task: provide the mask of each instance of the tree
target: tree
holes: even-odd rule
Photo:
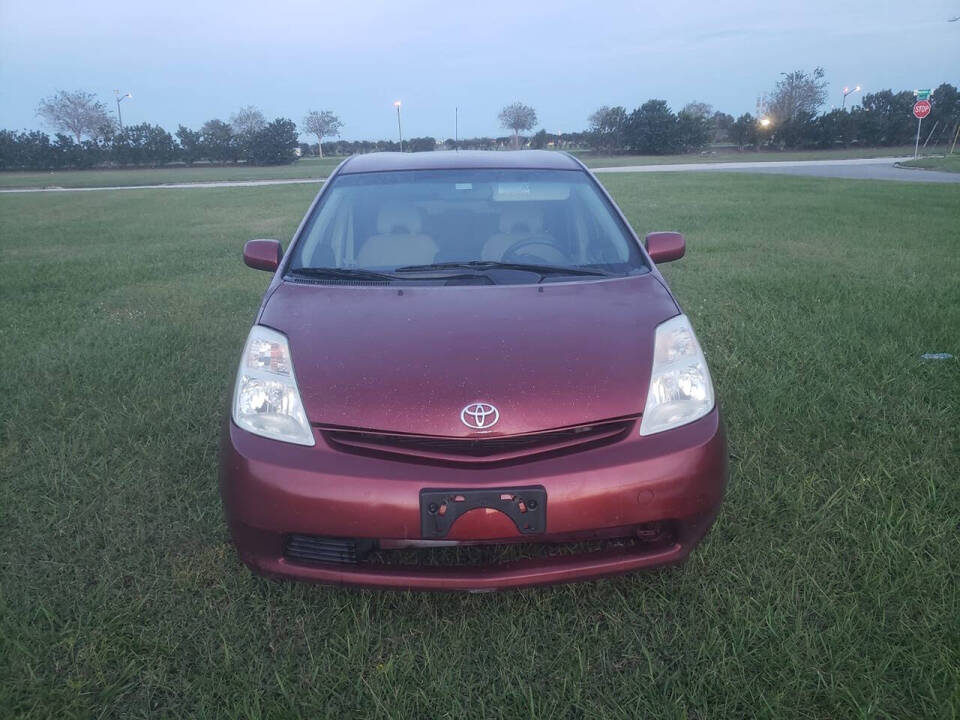
[[[713,142],[725,142],[731,140],[730,133],[735,120],[733,116],[717,110],[713,115],[714,137]]]
[[[624,133],[628,120],[628,116],[624,107],[620,106],[613,107],[603,106],[588,117],[591,144],[595,150],[603,152],[618,152],[624,149]]]
[[[189,165],[202,157],[202,136],[200,131],[193,131],[181,124],[175,134],[179,142],[181,158]]]
[[[532,129],[538,121],[535,109],[520,102],[515,102],[504,107],[498,117],[502,127],[513,130],[514,134],[513,139],[514,150],[519,148],[519,132]]]
[[[631,150],[640,154],[668,154],[678,152],[680,141],[677,117],[669,108],[665,100],[649,100],[631,113],[626,130],[626,140]]]
[[[318,148],[319,156],[323,157],[322,147],[323,137],[338,136],[343,124],[336,114],[330,111],[309,111],[304,119],[304,131],[316,136],[318,140]]]
[[[868,145],[896,145],[912,143],[916,130],[916,121],[911,112],[915,99],[911,90],[894,93],[890,90],[882,90],[864,95],[858,115],[861,139]]]
[[[709,104],[696,102],[692,102],[685,106],[677,116],[679,146],[683,152],[699,151],[710,143],[715,133],[714,125],[711,118],[712,108]]]
[[[944,83],[935,89],[931,96],[932,109],[930,115],[924,122],[924,127],[932,120],[929,127],[933,128],[935,123],[939,122],[939,136],[953,135],[957,124],[960,120],[960,94],[954,85]],[[937,142],[935,137],[933,144]]]
[[[817,142],[819,129],[817,121],[813,113],[802,111],[773,127],[773,143],[786,148],[798,148],[812,145]]]
[[[436,146],[437,144],[435,138],[428,136],[420,137],[409,138],[405,143],[405,148],[410,152],[427,152],[436,150]]]
[[[61,91],[54,95],[41,100],[35,113],[56,130],[72,134],[79,144],[84,136],[94,138],[102,136],[104,128],[112,126],[112,120],[103,104],[98,100],[94,94],[79,90],[73,92]]]
[[[249,157],[257,164],[268,165],[288,164],[296,161],[296,150],[298,146],[298,138],[296,126],[292,120],[284,118],[278,118],[263,127],[250,138]]]
[[[176,152],[176,146],[171,135],[161,127],[144,123],[138,125],[128,126],[113,136],[112,145],[114,160],[122,165],[147,165],[160,166],[174,159]]]
[[[243,137],[249,137],[261,130],[266,126],[266,121],[262,112],[254,106],[249,105],[242,108],[230,117],[230,124],[235,135]]]
[[[739,150],[743,150],[747,146],[755,145],[757,138],[757,121],[751,114],[747,113],[740,116],[730,127],[730,137],[737,145]]]
[[[708,118],[713,114],[713,107],[708,103],[693,101],[683,107],[681,112],[685,112],[695,117]]]
[[[784,77],[777,84],[770,101],[770,111],[778,126],[790,121],[799,119],[802,115],[815,115],[826,99],[826,90],[828,83],[823,79],[825,74],[823,68],[818,67],[810,74],[800,69],[791,73],[781,73]]]
[[[228,123],[218,119],[208,120],[200,129],[201,141],[201,154],[212,162],[225,162],[236,159],[238,152],[237,142],[232,129]]]

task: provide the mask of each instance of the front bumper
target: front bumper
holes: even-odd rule
[[[227,419],[221,441],[220,485],[228,522],[241,559],[254,571],[269,575],[328,583],[404,589],[458,590],[491,590],[586,579],[681,562],[704,535],[716,516],[727,480],[727,449],[721,417],[716,409],[695,423],[650,437],[640,437],[635,426],[626,438],[606,446],[489,467],[468,466],[461,463],[426,463],[345,452],[332,448],[315,429],[317,444],[311,448],[272,441],[240,430]],[[476,510],[456,520],[448,538],[464,543],[554,542],[629,532],[636,527],[668,520],[673,530],[670,542],[481,566],[442,566],[303,563],[284,556],[284,539],[291,534],[375,540],[384,543],[421,540],[420,491],[425,488],[471,489],[543,485],[549,498],[545,534],[521,536],[501,512]]]

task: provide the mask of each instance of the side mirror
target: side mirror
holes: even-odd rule
[[[654,263],[658,264],[675,260],[682,258],[685,253],[685,238],[680,232],[653,232],[646,235],[645,244],[647,251]]]
[[[274,272],[278,267],[283,255],[282,245],[276,240],[268,239],[255,239],[245,243],[243,250],[243,259],[245,264],[252,268]]]

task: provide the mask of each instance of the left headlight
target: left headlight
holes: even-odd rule
[[[283,334],[256,324],[249,333],[238,370],[232,406],[232,418],[237,426],[252,433],[275,440],[313,447],[315,440],[303,408],[294,373],[287,339]]]
[[[679,315],[659,325],[656,330],[653,366],[646,404],[639,431],[641,435],[651,435],[690,423],[708,414],[713,408],[715,403],[714,390],[706,361],[688,318],[684,315]]]

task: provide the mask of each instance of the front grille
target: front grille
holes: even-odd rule
[[[355,564],[362,559],[374,548],[375,544],[373,540],[359,540],[347,538],[338,538],[315,536],[299,534],[291,534],[285,537],[283,553],[285,558],[296,561],[309,563]]]
[[[519,561],[578,556],[610,551],[656,551],[668,547],[676,541],[676,529],[672,521],[659,521],[611,532],[610,536],[588,537],[589,533],[579,539],[538,542],[512,541],[464,543],[417,541],[379,541],[368,539],[335,538],[294,534],[287,536],[284,546],[284,558],[299,564],[365,565],[371,568],[395,566],[406,567],[473,567],[502,565]]]
[[[395,434],[348,430],[328,430],[323,434],[333,445],[357,449],[444,459],[449,458],[469,460],[495,460],[541,453],[620,439],[633,425],[634,420],[619,420],[529,434],[482,438],[455,438],[434,436]]]

